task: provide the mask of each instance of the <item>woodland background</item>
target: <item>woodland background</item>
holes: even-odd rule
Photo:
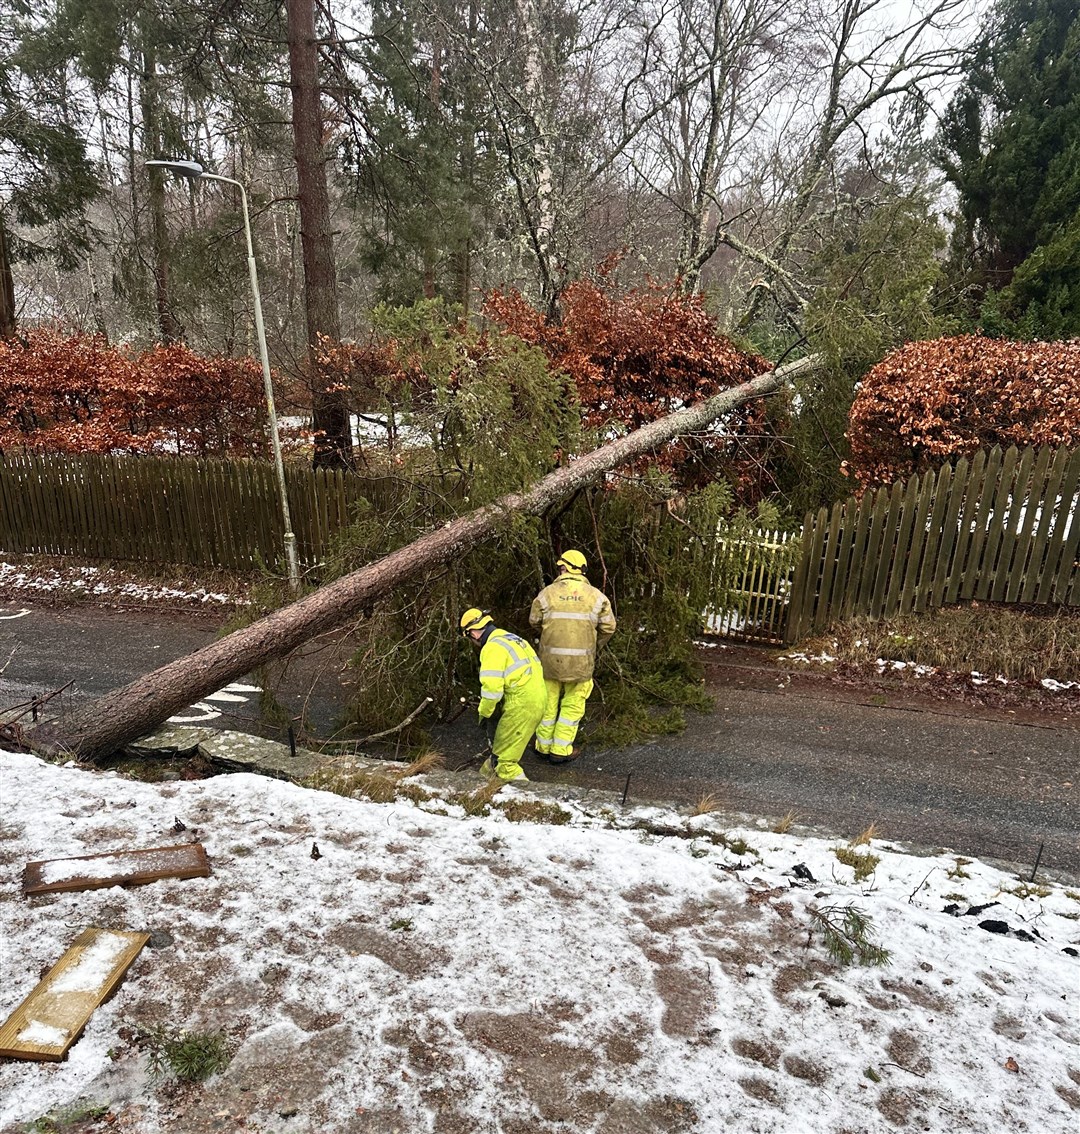
[[[394,450],[401,411],[455,394],[463,363],[513,351],[500,337],[513,331],[574,380],[587,429],[622,429],[765,366],[764,362],[821,350],[827,369],[684,455],[698,480],[724,472],[749,503],[767,497],[792,516],[851,492],[848,411],[866,371],[902,343],[975,330],[1013,339],[1067,339],[1080,333],[1080,20],[1071,0],[922,0],[912,7],[875,0],[560,0],[174,3],[125,0],[14,0],[0,17],[0,334],[20,353],[48,328],[63,341],[35,344],[45,380],[26,378],[27,354],[7,358],[5,445],[47,429],[37,448],[123,448],[116,429],[155,445],[153,401],[165,390],[175,419],[164,450],[237,451],[259,445],[257,367],[224,361],[255,354],[237,200],[229,186],[184,183],[142,165],[150,157],[189,157],[249,185],[272,359],[285,409],[314,412],[316,463],[360,467],[371,454],[349,434],[347,414],[368,413],[371,448]],[[235,422],[180,438],[176,429],[209,403],[228,406]],[[58,368],[84,375],[105,345],[124,353],[50,403]],[[960,369],[978,387],[1001,370],[974,355]],[[1076,405],[1076,379],[1065,366],[1052,388],[1068,408]],[[102,421],[100,383],[118,388]],[[752,358],[723,355],[725,334]],[[854,470],[880,475],[878,454]],[[1033,383],[1022,359],[1015,382]],[[452,346],[430,357],[440,334]]]

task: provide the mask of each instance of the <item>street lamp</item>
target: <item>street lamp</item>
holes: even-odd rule
[[[269,422],[269,429],[284,524],[284,541],[290,587],[295,592],[299,592],[300,580],[296,537],[292,528],[277,421],[259,288],[250,225],[246,190],[240,181],[207,171],[198,162],[183,160],[151,160],[144,162],[147,167],[167,170],[191,180],[214,180],[235,186],[240,190],[246,242],[248,267],[254,307],[254,316],[260,354]]]

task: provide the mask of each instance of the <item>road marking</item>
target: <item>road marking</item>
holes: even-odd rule
[[[262,693],[261,687],[236,683],[231,683],[220,690],[207,696],[204,700],[189,706],[190,710],[198,710],[200,715],[177,715],[169,717],[166,723],[181,724],[207,723],[220,717],[223,712],[208,702],[245,703],[250,699],[240,693]]]
[[[175,716],[169,717],[167,723],[201,723],[216,719],[221,716],[221,712],[205,702],[198,702],[189,707],[201,711],[202,715],[198,716]]]
[[[21,608],[16,613],[10,614],[0,614],[0,620],[13,620],[27,615],[31,612],[29,608]],[[10,608],[0,608],[0,610],[5,610]]]

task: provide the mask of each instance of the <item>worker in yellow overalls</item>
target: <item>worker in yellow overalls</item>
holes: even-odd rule
[[[545,711],[535,734],[535,750],[554,764],[562,764],[576,758],[574,742],[592,688],[597,649],[615,633],[616,623],[609,600],[601,591],[591,585],[585,576],[588,561],[579,550],[567,550],[557,562],[559,574],[555,581],[540,592],[531,606],[530,625],[541,628],[539,651],[547,693]]]
[[[506,782],[529,783],[521,766],[521,758],[543,715],[546,691],[540,660],[530,644],[516,635],[496,627],[490,614],[477,608],[471,608],[462,615],[459,623],[461,631],[480,651],[480,689],[479,720],[483,725],[501,705],[502,712],[497,722],[491,746],[493,756],[480,769],[485,774],[493,773]]]

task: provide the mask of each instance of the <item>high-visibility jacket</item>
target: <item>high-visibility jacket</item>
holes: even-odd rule
[[[593,675],[597,650],[616,631],[616,622],[607,597],[578,572],[565,572],[540,592],[533,602],[530,614],[530,625],[542,628],[539,652],[545,678],[562,682],[576,682],[590,679]]]
[[[543,689],[543,673],[539,659],[530,644],[518,636],[496,627],[486,638],[481,649],[479,661],[481,691],[479,709],[479,718],[489,718],[506,696],[508,709],[516,694],[524,692],[527,686]]]

